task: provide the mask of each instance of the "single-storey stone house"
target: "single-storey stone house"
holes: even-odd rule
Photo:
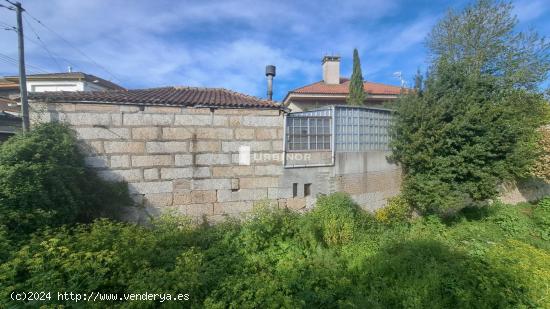
[[[291,119],[286,108],[279,104],[223,89],[182,87],[167,87],[141,90],[118,90],[91,92],[46,92],[29,94],[32,123],[54,121],[66,122],[75,130],[87,154],[86,162],[105,179],[115,181],[125,180],[134,199],[142,206],[140,214],[157,215],[169,209],[192,217],[218,221],[225,217],[250,212],[259,202],[294,209],[305,209],[312,207],[317,196],[337,191],[349,192],[363,207],[371,209],[383,206],[385,199],[399,192],[400,169],[387,161],[387,140],[380,139],[375,145],[362,143],[367,136],[383,136],[388,124],[387,111],[356,108],[332,107],[331,111],[320,111],[315,114],[297,114]],[[371,121],[367,126],[369,130],[362,133],[360,143],[346,146],[347,137],[359,123],[339,121],[347,117],[347,113],[359,113],[364,121]],[[343,145],[335,133],[345,137]]]

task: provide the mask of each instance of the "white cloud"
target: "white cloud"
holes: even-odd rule
[[[514,4],[514,12],[517,16],[520,22],[528,22],[532,20],[536,19],[544,14],[548,9],[548,2],[545,0],[522,0],[524,1],[519,1]]]

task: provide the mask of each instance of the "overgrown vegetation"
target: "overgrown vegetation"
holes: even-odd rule
[[[512,7],[509,3],[480,0],[458,13],[451,12],[435,27],[428,39],[428,45],[432,62],[429,76],[417,77],[417,87],[399,102],[393,132],[393,148],[394,158],[401,163],[406,174],[403,187],[403,195],[410,204],[425,214],[436,213],[443,216],[450,215],[465,207],[480,205],[496,197],[498,185],[503,181],[516,179],[528,175],[539,153],[537,130],[549,121],[548,104],[536,86],[546,78],[550,64],[549,57],[549,45],[535,33],[519,33],[514,30],[517,21],[512,14]]]
[[[315,211],[305,214],[266,208],[255,214],[255,218],[244,223],[230,222],[211,227],[191,225],[183,219],[168,217],[157,219],[149,228],[102,219],[87,225],[50,229],[37,234],[29,241],[13,249],[0,266],[0,306],[20,306],[22,303],[11,302],[8,295],[13,291],[91,291],[107,293],[189,293],[189,301],[165,303],[168,307],[247,308],[271,307],[306,308],[318,307],[383,308],[493,308],[550,307],[550,242],[548,238],[550,199],[543,200],[537,206],[525,205],[514,207],[499,204],[461,213],[452,222],[444,222],[434,216],[387,224],[360,210],[342,193],[321,199]],[[160,304],[156,301],[80,303],[84,306],[134,307],[153,307]],[[70,302],[52,299],[48,304],[74,305]],[[32,306],[44,305],[40,302],[28,302]]]
[[[62,124],[44,124],[33,129],[30,133],[17,135],[2,144],[0,148],[0,225],[8,233],[19,238],[43,227],[54,227],[69,223],[90,221],[94,218],[116,213],[116,208],[130,204],[126,185],[102,182],[93,172],[85,168],[83,155],[79,151],[76,139],[72,131]]]

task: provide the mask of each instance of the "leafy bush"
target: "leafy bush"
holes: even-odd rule
[[[77,141],[72,131],[64,125],[56,124],[45,124],[35,127],[31,132],[14,136],[0,146],[0,225],[5,226],[11,235],[23,235],[45,226],[57,226],[116,212],[113,208],[118,205],[126,205],[130,203],[125,184],[109,184],[102,181],[93,173],[85,168],[84,159],[77,147]]]
[[[548,126],[543,127],[539,130],[541,135],[540,139],[538,144],[541,150],[540,156],[535,163],[533,167],[533,172],[532,172],[534,176],[544,180],[550,184],[550,126],[546,125]]]
[[[550,197],[546,197],[548,198],[543,199],[538,203],[537,207],[534,208],[533,213],[533,217],[534,221],[538,224],[540,233],[540,237],[545,240],[550,240]]]
[[[388,224],[397,223],[404,223],[410,220],[412,214],[412,210],[410,206],[406,200],[401,196],[396,196],[389,199],[387,204],[384,208],[379,209],[375,212],[375,216],[376,220],[382,223]]]
[[[134,308],[150,307],[233,308],[281,307],[304,308],[425,308],[515,308],[548,307],[550,268],[550,241],[531,235],[529,230],[515,225],[539,228],[545,223],[537,219],[543,207],[498,205],[487,210],[465,215],[449,224],[435,216],[422,217],[408,224],[382,225],[366,216],[344,194],[335,194],[321,199],[318,212],[298,214],[284,210],[264,209],[255,214],[253,219],[240,223],[234,221],[212,226],[193,226],[180,217],[163,217],[155,220],[149,228],[102,219],[90,224],[51,229],[39,232],[7,258],[0,266],[0,307],[19,307],[24,304],[9,301],[9,292],[30,290],[121,293],[188,293],[191,299],[183,303],[168,303],[132,301],[98,302],[96,306]],[[27,303],[32,307],[42,305],[75,307],[74,301],[53,300],[47,303]]]
[[[319,197],[315,208],[313,211],[312,216],[320,227],[323,240],[329,245],[342,244],[352,241],[356,226],[358,207],[348,194],[342,193],[334,193],[334,194]]]

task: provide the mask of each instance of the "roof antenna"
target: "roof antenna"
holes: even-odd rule
[[[406,85],[406,82],[403,78],[402,76],[402,72],[400,71],[398,71],[393,73],[393,76],[400,80],[401,86],[403,89]]]
[[[273,78],[275,77],[276,73],[276,67],[273,65],[267,65],[266,68],[265,74],[267,77],[267,99],[270,101],[272,101],[273,91]]]

